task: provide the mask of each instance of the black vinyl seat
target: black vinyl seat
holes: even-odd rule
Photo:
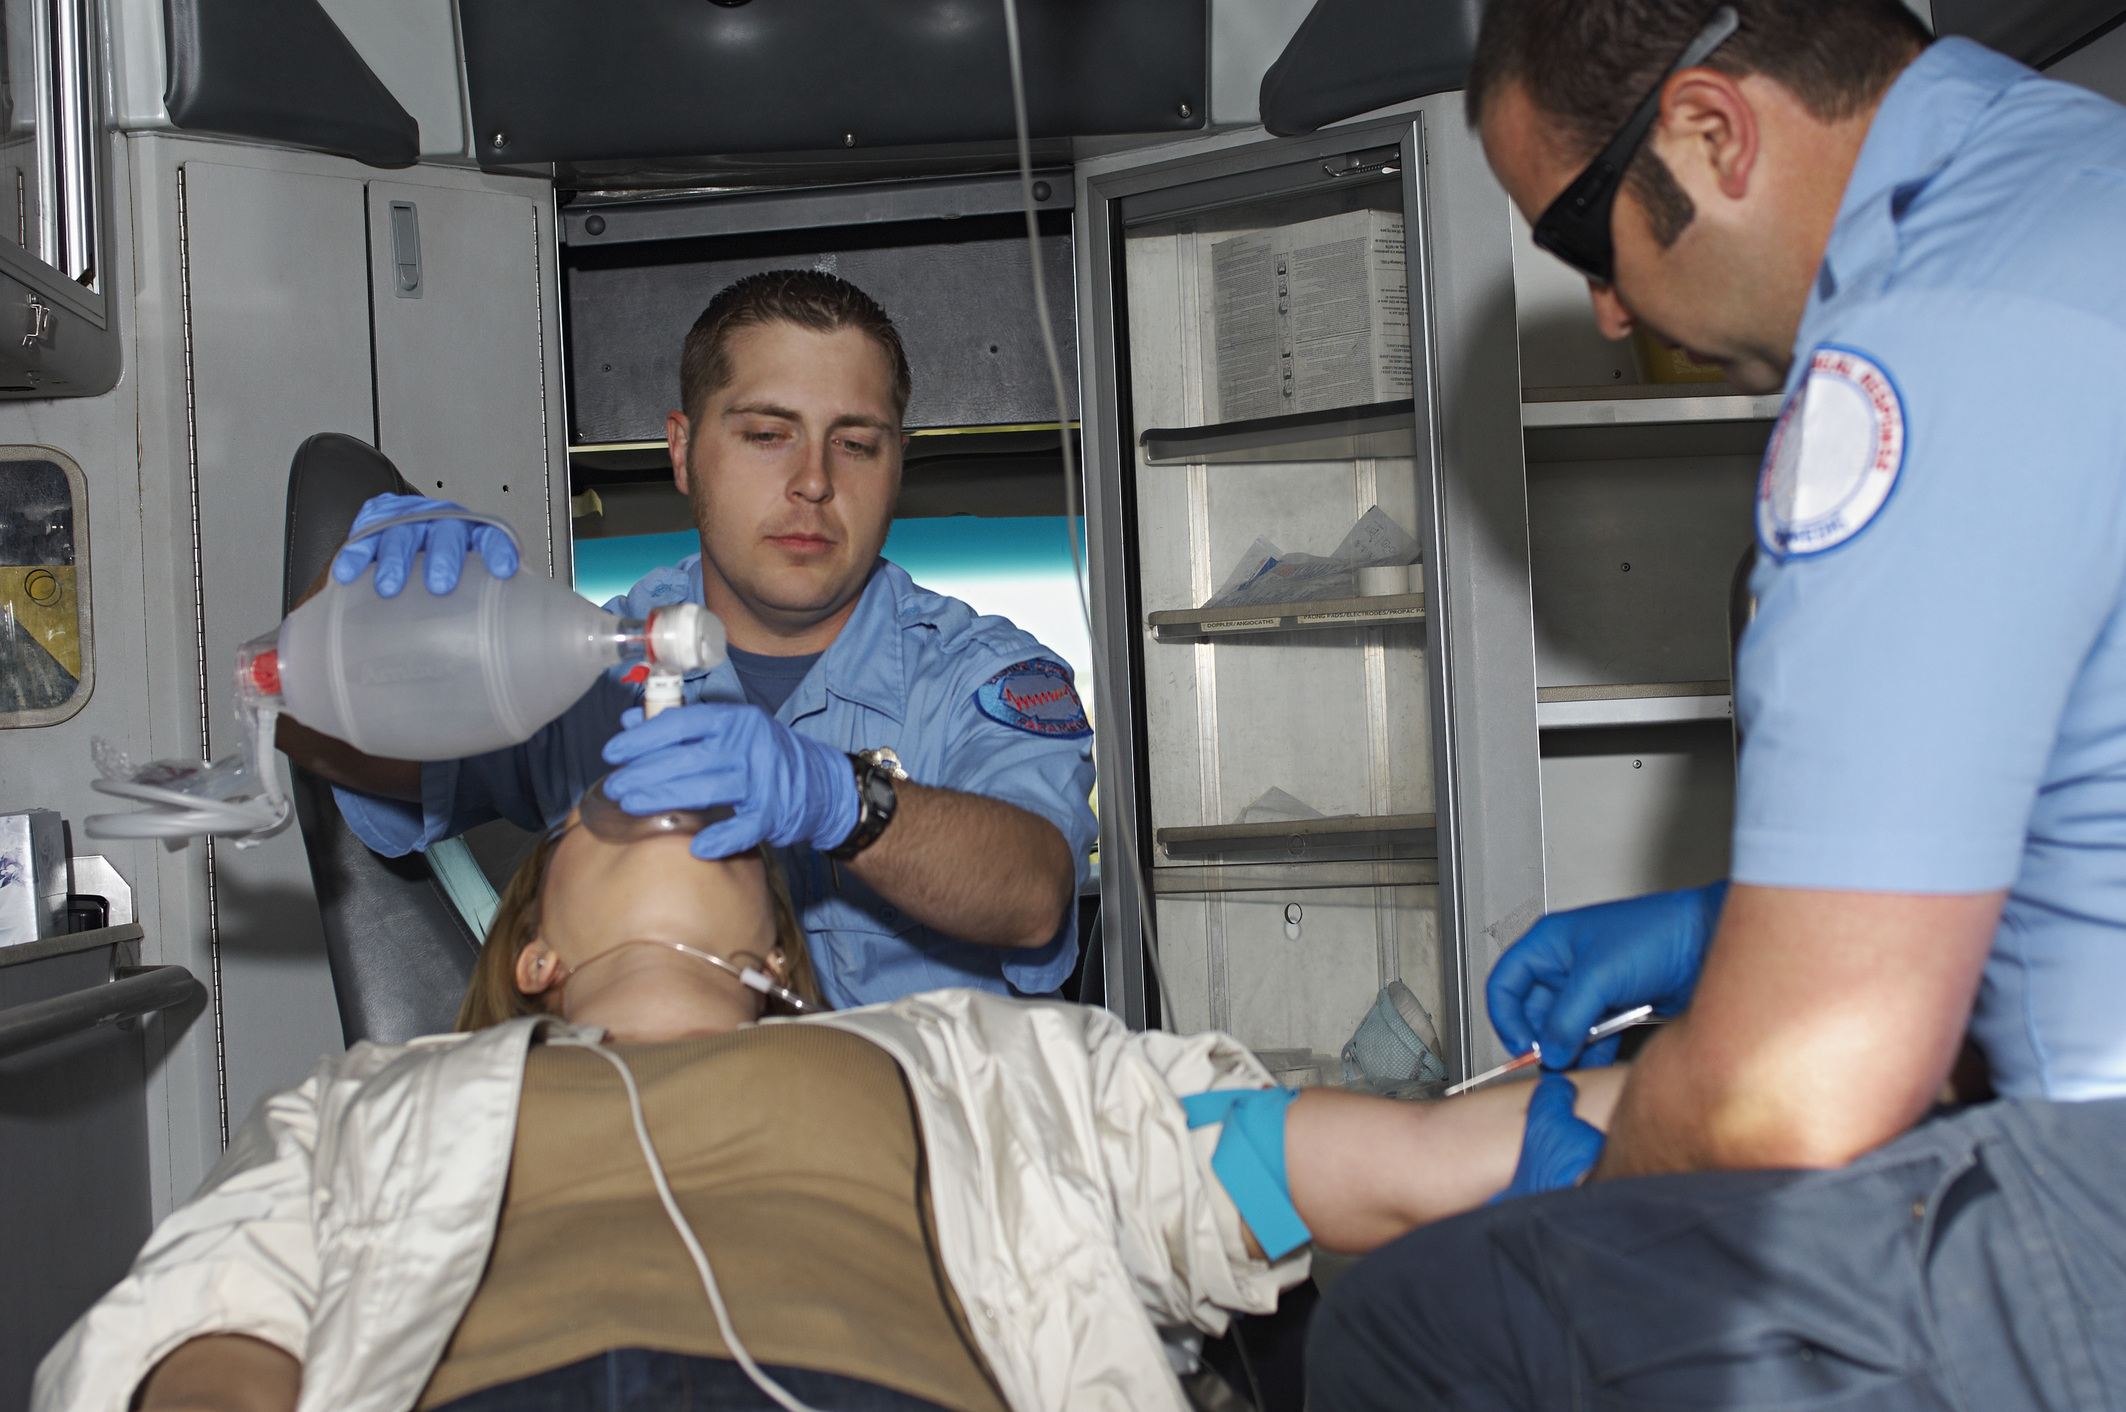
[[[452,1028],[482,940],[457,909],[424,855],[384,858],[367,847],[344,822],[328,781],[291,763],[292,790],[317,896],[344,1039],[392,1043]],[[342,544],[363,501],[381,493],[412,493],[390,461],[374,448],[346,434],[322,433],[308,438],[294,456],[288,484],[284,570],[284,612],[292,609]]]

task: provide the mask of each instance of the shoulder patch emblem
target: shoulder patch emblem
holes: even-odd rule
[[[1036,657],[1002,669],[974,692],[975,704],[983,714],[1003,724],[1035,734],[1063,738],[1086,737],[1093,732],[1071,680],[1069,669],[1054,660]]]
[[[1763,460],[1757,503],[1757,531],[1761,548],[1778,559],[1811,555],[1837,547],[1863,531],[1890,498],[1902,470],[1907,428],[1899,391],[1889,373],[1866,354],[1826,344],[1813,353],[1807,374],[1783,407]]]

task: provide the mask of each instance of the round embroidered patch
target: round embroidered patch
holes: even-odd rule
[[[1815,351],[1807,373],[1782,410],[1763,460],[1757,503],[1757,529],[1761,547],[1780,558],[1814,555],[1843,544],[1865,528],[1888,500],[1898,480],[1904,456],[1906,425],[1899,392],[1887,371],[1863,353],[1828,345]]]
[[[1093,733],[1066,666],[1050,659],[1029,659],[1002,670],[977,689],[974,699],[979,711],[996,721],[1035,734],[1065,738],[1083,737]]]

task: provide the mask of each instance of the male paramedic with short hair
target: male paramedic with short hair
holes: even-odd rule
[[[1741,645],[1736,688],[1742,744],[1730,886],[1640,899],[1548,917],[1505,954],[1489,981],[1493,1023],[1515,1053],[1539,1040],[1546,1069],[1581,1063],[1589,1024],[1643,1002],[1675,1015],[1636,1061],[1605,1140],[1571,1116],[1569,1078],[1542,1080],[1507,1199],[1389,1246],[1334,1286],[1313,1327],[1313,1408],[2126,1408],[2126,110],[1960,39],[1929,40],[1895,0],[1489,0],[1467,97],[1492,167],[1544,246],[1585,273],[1605,332],[1646,329],[1720,365],[1739,388],[1786,393],[1759,484],[1755,619]],[[1989,1064],[1998,1102],[1934,1110],[1967,1032]]]
[[[842,1008],[950,985],[1036,995],[1054,991],[1072,972],[1077,952],[1075,900],[1093,844],[1091,732],[1067,666],[1026,632],[918,585],[880,555],[898,496],[910,373],[897,331],[881,307],[851,284],[822,272],[785,270],[752,276],[723,289],[693,327],[682,354],[682,407],[666,418],[674,478],[698,524],[701,554],[650,574],[606,608],[637,619],[681,599],[707,605],[726,626],[731,660],[685,680],[686,705],[640,722],[640,688],[615,672],[521,747],[440,765],[374,761],[316,736],[304,762],[335,780],[344,818],[373,849],[396,856],[500,816],[534,829],[565,817],[585,788],[616,765],[606,792],[631,813],[732,806],[736,814],[698,834],[693,852],[711,859],[767,842],[779,847],[827,999]],[[351,542],[333,568],[344,583],[376,559],[379,591],[397,592],[421,543],[431,591],[454,585],[468,542],[492,568],[514,562],[496,533],[442,520]],[[379,496],[354,524],[367,524],[440,502]]]

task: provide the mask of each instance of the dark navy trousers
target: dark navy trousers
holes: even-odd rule
[[[455,1399],[435,1412],[780,1412],[780,1408],[731,1360],[625,1348]],[[879,1385],[824,1372],[766,1365],[763,1370],[801,1402],[825,1412],[945,1412],[935,1404]]]
[[[1932,1119],[1843,1169],[1664,1176],[1612,1182],[1497,1205],[1416,1231],[1368,1257],[1337,1282],[1316,1312],[1308,1348],[1309,1412],[1444,1408],[1465,1412],[1761,1409],[1878,1412],[2126,1409],[2126,1099],[2084,1103],[1998,1101]]]

